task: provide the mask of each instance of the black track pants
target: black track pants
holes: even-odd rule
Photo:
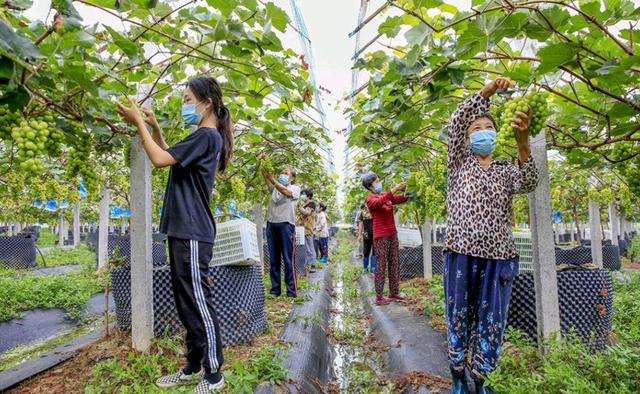
[[[209,266],[212,256],[213,244],[191,240],[169,237],[168,242],[173,291],[177,309],[180,319],[186,330],[187,361],[192,366],[204,366],[206,372],[218,372],[224,361],[219,324],[211,297],[210,287]]]

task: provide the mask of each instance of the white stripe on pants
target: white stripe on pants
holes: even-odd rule
[[[212,373],[217,372],[219,367],[216,352],[216,341],[214,324],[209,313],[202,287],[199,265],[198,241],[194,240],[190,240],[191,254],[191,268],[194,291],[197,305],[204,323],[207,340],[207,349],[209,361]]]

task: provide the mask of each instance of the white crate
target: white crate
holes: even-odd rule
[[[422,245],[422,238],[420,232],[417,228],[398,227],[398,239],[400,247],[416,247]]]
[[[295,228],[295,232],[296,244],[299,245],[305,245],[305,227],[303,226],[296,226]]]
[[[517,251],[520,257],[519,261],[520,263],[520,272],[524,273],[529,272],[533,272],[533,251],[532,246],[531,233],[527,232],[514,232],[513,235]]]
[[[257,264],[261,261],[258,246],[256,224],[245,218],[233,220],[217,224],[216,229],[216,236],[211,264],[215,266],[228,265],[248,265]]]

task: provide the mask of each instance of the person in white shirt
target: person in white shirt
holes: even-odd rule
[[[327,205],[323,203],[320,203],[319,208],[319,212],[316,217],[315,235],[318,237],[320,250],[321,255],[320,262],[326,264],[328,261],[328,252],[329,230],[329,226],[328,219],[326,213]]]
[[[295,184],[296,172],[292,167],[285,167],[277,180],[267,171],[263,172],[267,185],[272,193],[269,203],[267,219],[267,240],[270,257],[270,275],[272,287],[269,294],[280,297],[281,291],[281,266],[284,261],[286,292],[288,297],[297,297],[297,282],[295,266],[295,214],[297,201],[300,196],[300,187]]]

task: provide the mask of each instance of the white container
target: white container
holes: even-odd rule
[[[305,245],[305,227],[303,226],[295,226],[295,231],[296,245]]]
[[[532,246],[531,233],[527,232],[513,232],[514,241],[515,243],[516,249],[519,255],[519,262],[520,272],[524,273],[529,272],[533,272],[533,251]]]
[[[251,265],[260,263],[260,257],[258,245],[256,225],[249,220],[243,218],[216,224],[216,237],[214,245],[212,259],[210,264],[215,266],[230,265]]]
[[[419,229],[415,228],[401,227],[397,227],[398,235],[399,247],[416,247],[422,245],[422,238]]]

